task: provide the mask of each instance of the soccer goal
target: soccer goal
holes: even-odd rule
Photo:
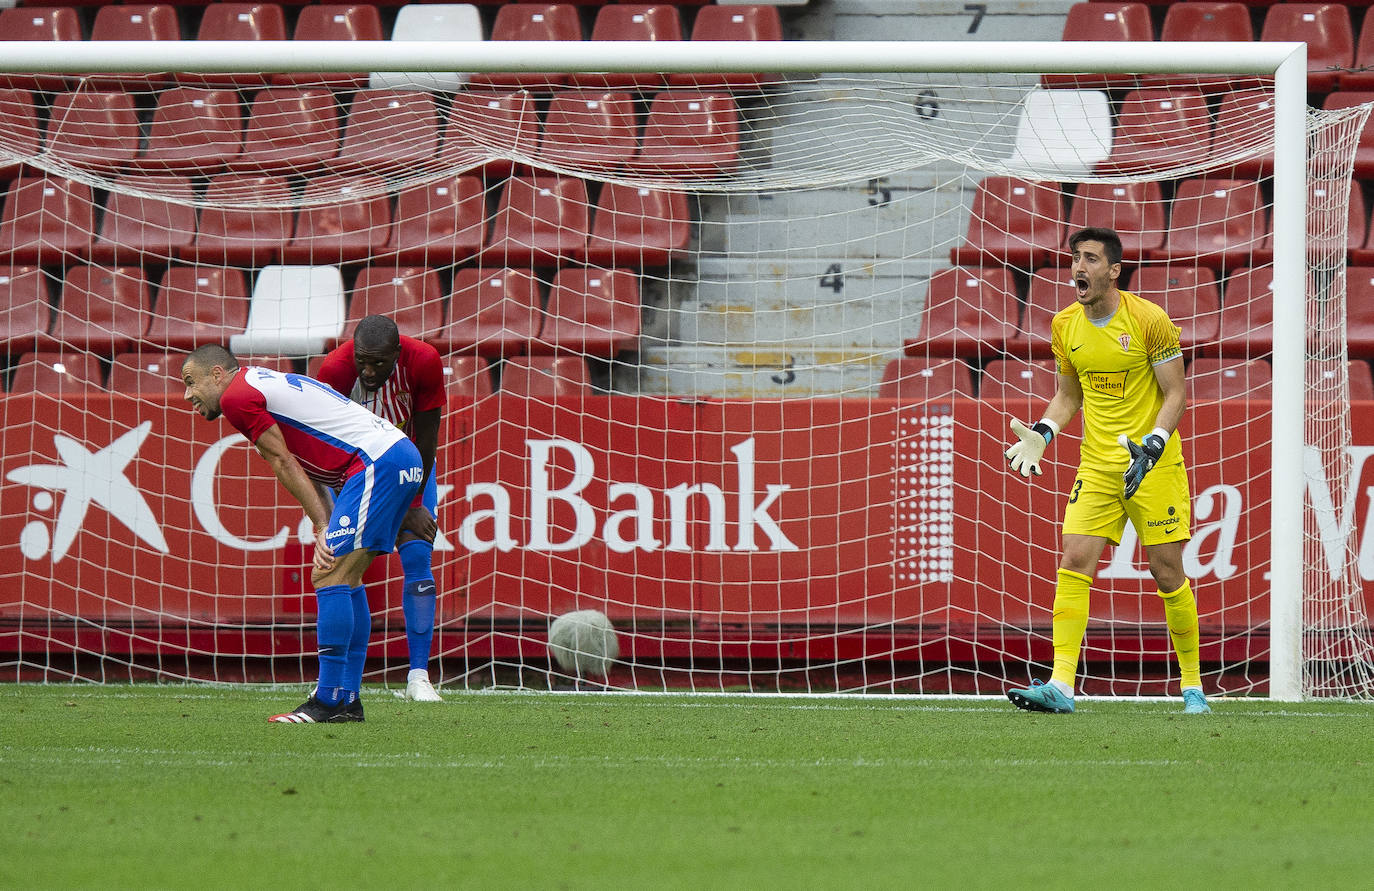
[[[1054,390],[1047,322],[1068,301],[1066,233],[1083,225],[1112,225],[1126,241],[1125,287],[1165,306],[1182,330],[1191,402],[1182,426],[1192,486],[1193,537],[1184,554],[1201,613],[1203,671],[1209,693],[1366,697],[1372,692],[1366,588],[1374,577],[1364,467],[1374,448],[1371,376],[1374,255],[1364,248],[1365,207],[1351,176],[1367,108],[1308,109],[1303,44],[897,43],[298,43],[160,43],[0,44],[0,305],[6,360],[0,505],[0,662],[9,678],[296,680],[314,670],[308,522],[241,437],[202,421],[181,401],[180,355],[201,342],[228,342],[243,360],[306,373],[367,314],[380,312],[441,351],[450,384],[439,458],[438,616],[433,676],[448,687],[567,685],[546,644],[551,619],[576,610],[602,611],[615,626],[620,657],[604,680],[615,688],[996,694],[1046,672],[1059,522],[1077,461],[1077,424],[1051,446],[1046,475],[1028,484],[1003,462],[1009,418],[1035,419]],[[1099,696],[1177,692],[1167,628],[1133,529],[1099,567],[1079,689]],[[393,557],[367,576],[375,620],[369,679],[404,677],[405,634]]]

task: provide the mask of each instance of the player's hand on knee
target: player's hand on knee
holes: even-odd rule
[[[313,568],[316,574],[326,573],[332,569],[335,563],[335,559],[332,548],[324,540],[324,531],[317,532],[313,561]]]
[[[423,507],[411,507],[402,521],[402,531],[407,531],[428,542],[434,542],[438,531],[437,522],[427,509]]]
[[[1011,469],[1025,477],[1042,474],[1040,463],[1047,446],[1055,434],[1053,428],[1042,420],[1029,428],[1018,420],[1014,418],[1010,423],[1011,431],[1018,439],[1005,450],[1005,456],[1009,461]]]
[[[1119,445],[1128,450],[1131,457],[1131,462],[1124,474],[1124,495],[1128,500],[1137,492],[1146,475],[1155,465],[1162,455],[1166,445],[1166,439],[1157,432],[1152,432],[1144,437],[1140,443],[1136,443],[1123,433],[1118,438]]]

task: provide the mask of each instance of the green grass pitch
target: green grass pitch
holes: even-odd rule
[[[567,888],[1334,887],[1368,883],[1374,872],[1374,706],[1340,703],[1215,702],[1213,716],[1184,717],[1177,702],[1087,701],[1071,716],[1032,715],[992,700],[948,700],[450,693],[441,705],[405,704],[383,690],[365,690],[367,724],[313,726],[268,725],[264,717],[304,698],[298,690],[204,687],[0,685],[0,888],[168,888],[173,887]]]

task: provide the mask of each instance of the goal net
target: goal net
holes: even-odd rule
[[[1365,247],[1365,199],[1351,175],[1367,109],[1306,110],[1307,170],[1276,171],[1274,74],[1180,75],[1164,52],[1154,74],[1046,74],[1063,49],[1048,45],[1032,73],[545,73],[530,50],[506,49],[509,72],[476,55],[478,73],[312,73],[251,74],[157,73],[75,57],[74,72],[7,73],[0,80],[0,305],[6,360],[0,502],[0,666],[17,679],[302,680],[315,671],[309,522],[242,437],[190,411],[178,379],[182,354],[199,343],[226,342],[243,361],[310,374],[363,316],[379,312],[440,351],[449,384],[439,454],[438,610],[431,673],[445,688],[572,685],[546,648],[550,620],[575,609],[604,611],[616,629],[619,657],[602,682],[619,689],[993,693],[1047,674],[1060,518],[1074,478],[1080,421],[1050,446],[1044,475],[1029,484],[1004,466],[1009,419],[1036,420],[1055,388],[1048,319],[1068,303],[1066,235],[1085,225],[1113,226],[1125,241],[1124,287],[1164,306],[1181,329],[1190,396],[1182,431],[1194,502],[1185,562],[1199,605],[1207,692],[1264,693],[1293,640],[1302,695],[1369,695],[1367,459],[1374,450],[1370,374],[1374,253]],[[1132,528],[1108,549],[1094,584],[1079,689],[1104,696],[1178,692],[1163,609]],[[368,680],[403,683],[407,648],[397,558],[384,558],[366,576],[374,623]],[[1303,434],[1291,455],[1278,448],[1284,406]],[[1299,264],[1304,294],[1285,293],[1282,264]],[[377,68],[375,47],[360,48],[351,69]],[[1304,246],[1284,239],[1305,212]],[[1283,205],[1284,181],[1305,197]]]

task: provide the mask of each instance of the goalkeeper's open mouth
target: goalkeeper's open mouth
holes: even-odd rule
[[[1076,276],[1073,281],[1078,297],[1083,298],[1089,293],[1090,287],[1090,283],[1087,276]]]

